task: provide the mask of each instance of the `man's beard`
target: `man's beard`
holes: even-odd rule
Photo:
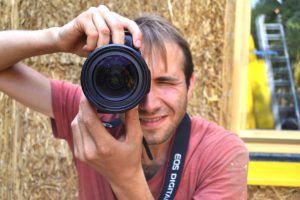
[[[178,125],[179,124],[172,124],[164,130],[161,130],[164,132],[162,133],[158,131],[162,131],[160,130],[151,130],[143,131],[143,134],[146,140],[149,145],[158,145],[164,143],[170,139],[171,139],[175,132]]]

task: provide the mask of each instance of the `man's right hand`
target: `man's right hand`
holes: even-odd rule
[[[100,121],[96,111],[90,104],[86,98],[82,95],[79,107],[79,111],[72,123],[72,128],[75,157],[88,165],[98,172],[110,183],[111,187],[118,199],[122,200],[133,199],[154,199],[149,189],[143,170],[141,161],[142,151],[142,143],[143,133],[140,124],[138,111],[137,107],[125,113],[125,117],[124,124],[126,128],[123,136],[116,140],[105,128]]]
[[[74,53],[81,56],[86,56],[92,51],[96,48],[109,43],[110,37],[111,35],[113,43],[118,44],[124,44],[124,30],[127,29],[132,35],[135,47],[140,49],[141,45],[142,35],[140,30],[135,22],[110,11],[106,6],[101,5],[98,7],[93,7],[82,13],[77,17],[62,27],[57,29],[57,34],[56,41],[60,51]]]

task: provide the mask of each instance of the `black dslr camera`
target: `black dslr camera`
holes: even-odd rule
[[[81,83],[83,92],[90,103],[96,108],[98,112],[105,113],[121,113],[131,109],[139,104],[150,89],[150,78],[151,80],[150,72],[139,50],[134,48],[131,35],[127,32],[125,32],[125,45],[112,44],[112,43],[101,47],[95,50],[89,55],[84,64],[81,73]]]

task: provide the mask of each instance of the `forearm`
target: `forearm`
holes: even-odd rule
[[[20,30],[4,31],[0,32],[0,71],[5,69],[22,60],[30,57],[45,54],[47,54],[59,51],[58,46],[56,44],[56,32],[57,28],[52,28],[48,29],[31,31],[18,31]]]

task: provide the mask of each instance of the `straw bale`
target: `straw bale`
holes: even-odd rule
[[[1,0],[0,3],[0,19],[1,17],[0,24],[0,30],[4,30],[10,28],[10,16],[12,16],[8,13],[10,13],[9,6],[7,5],[7,1],[5,1]]]
[[[198,80],[196,87],[197,89],[194,93],[189,105],[189,112],[192,114],[198,114],[212,121],[219,122],[220,114],[220,98],[222,94],[221,76],[222,62],[223,33],[224,23],[223,15],[224,11],[225,0],[219,1],[215,0],[201,1],[192,0],[164,1],[138,1],[105,1],[100,2],[107,5],[112,9],[131,18],[141,15],[143,13],[156,13],[164,16],[180,28],[190,43],[194,58]],[[19,1],[18,6],[20,11],[18,15],[19,20],[18,29],[32,29],[45,28],[53,26],[60,26],[77,15],[90,6],[98,6],[97,1],[44,1],[38,0],[34,2],[28,1]],[[76,56],[64,54],[54,54],[30,59],[30,63],[37,63],[40,70],[50,71],[52,77],[57,78],[63,78],[77,83],[80,70],[83,60]]]
[[[76,199],[77,195],[76,184],[76,176],[72,159],[66,143],[53,139],[50,126],[49,119],[17,103],[0,92],[0,199]],[[107,5],[113,10],[128,17],[133,18],[144,13],[155,13],[164,16],[177,25],[187,38],[191,46],[195,64],[195,69],[198,80],[189,105],[189,112],[193,115],[199,115],[216,122],[220,122],[220,111],[223,105],[222,100],[226,88],[222,83],[224,75],[223,64],[224,29],[224,20],[226,0],[207,0],[203,1],[193,0],[168,0],[164,1],[154,0],[105,0],[100,2]],[[92,0],[54,0],[50,1],[38,0],[33,1],[13,0],[0,0],[0,26],[1,30],[10,29],[38,29],[56,26],[61,26],[91,6],[97,6],[100,1]],[[67,80],[78,84],[81,67],[84,59],[77,56],[63,53],[33,57],[25,61],[28,65],[52,78]]]
[[[300,198],[300,188],[284,187],[263,186],[262,186],[250,186],[249,189],[249,199],[252,200],[299,200]]]
[[[76,176],[74,170],[72,158],[65,143],[52,139],[49,121],[43,116],[24,107],[13,101],[1,93],[0,125],[1,135],[0,148],[1,152],[0,175],[0,199],[76,199]],[[198,79],[195,92],[189,106],[189,113],[198,114],[217,122],[219,118],[219,102],[222,91],[220,81],[222,62],[221,58],[223,41],[223,17],[225,0],[209,0],[205,1],[187,0],[169,1],[148,0],[140,1],[136,0],[112,1],[101,1],[120,14],[133,18],[144,13],[156,13],[166,17],[179,27],[186,36],[191,45],[195,62],[195,69]],[[63,0],[45,1],[41,0],[31,1],[14,0],[8,1],[0,0],[1,13],[4,17],[1,23],[1,29],[37,29],[55,26],[60,26],[70,20],[89,7],[98,5],[98,1],[71,1]],[[64,79],[78,84],[80,71],[84,59],[69,54],[57,53],[58,54],[47,55],[31,58],[24,61],[29,65],[50,77],[57,79]]]

